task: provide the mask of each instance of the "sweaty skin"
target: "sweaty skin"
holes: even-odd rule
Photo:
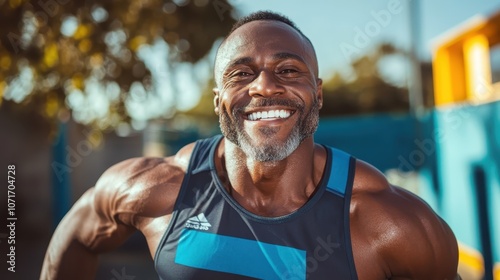
[[[229,36],[220,50],[216,65],[218,84],[214,97],[215,111],[220,115],[222,128],[233,129],[231,133],[245,137],[249,144],[258,148],[284,144],[294,133],[294,128],[303,124],[313,124],[314,120],[306,117],[308,112],[314,112],[315,101],[321,108],[322,100],[321,81],[317,76],[317,62],[312,48],[298,32],[285,24],[275,21],[253,21],[242,26]],[[188,144],[174,156],[165,158],[135,158],[120,163],[107,170],[92,188],[79,199],[58,226],[49,245],[42,270],[41,279],[93,279],[97,265],[97,256],[101,253],[117,248],[137,229],[145,235],[152,258],[170,220],[175,202],[195,144]],[[457,279],[458,250],[456,239],[447,224],[436,215],[428,205],[416,196],[403,189],[389,184],[383,174],[367,163],[357,159],[350,210],[350,226],[356,269],[359,279],[418,279],[422,280]],[[305,137],[287,157],[278,161],[257,161],[243,148],[225,138],[218,146],[215,158],[217,173],[235,200],[250,212],[263,216],[274,217],[289,214],[304,205],[319,184],[326,162],[326,151],[309,136]],[[255,111],[272,110],[289,110],[289,118],[251,121],[248,116]],[[275,105],[259,108],[252,105],[262,104],[261,99],[287,99],[303,109],[302,113],[293,106]]]

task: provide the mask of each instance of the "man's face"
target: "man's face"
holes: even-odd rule
[[[317,63],[313,48],[299,33],[284,23],[273,21],[255,21],[244,25],[231,34],[220,49],[215,68],[218,87],[215,91],[215,100],[216,111],[219,115],[221,130],[225,137],[243,150],[247,156],[255,160],[264,162],[279,161],[290,155],[303,140],[311,136],[317,128],[319,111],[322,101],[321,80],[317,78]]]

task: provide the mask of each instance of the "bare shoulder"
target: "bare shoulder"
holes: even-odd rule
[[[458,260],[458,250],[456,240],[450,228],[423,200],[414,194],[399,187],[390,185],[384,175],[374,167],[362,161],[357,161],[351,205],[351,228],[354,254],[361,280],[363,276],[376,275],[387,278],[396,279],[402,278],[417,279],[455,279]]]
[[[119,216],[121,222],[136,227],[137,219],[142,216],[147,217],[157,217],[166,215],[172,212],[183,178],[187,169],[194,144],[189,144],[183,148],[175,155],[164,158],[150,158],[146,157],[134,158],[123,161],[114,165],[104,172],[97,182],[95,188],[94,203],[97,209],[105,215],[115,216]]]

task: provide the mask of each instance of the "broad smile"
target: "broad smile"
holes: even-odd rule
[[[280,110],[278,109],[275,110],[265,110],[257,111],[247,114],[247,119],[251,121],[265,120],[286,119],[291,116],[294,112],[295,111],[283,109]]]

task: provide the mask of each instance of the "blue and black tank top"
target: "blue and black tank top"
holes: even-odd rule
[[[155,256],[155,267],[160,279],[294,279],[357,279],[352,252],[349,224],[349,212],[355,159],[344,152],[327,146],[327,162],[320,184],[310,198],[302,207],[290,214],[279,217],[261,217],[246,210],[230,196],[218,178],[214,162],[216,147],[222,138],[221,135],[207,139],[199,140],[196,144],[174,208],[172,219],[160,243]]]

